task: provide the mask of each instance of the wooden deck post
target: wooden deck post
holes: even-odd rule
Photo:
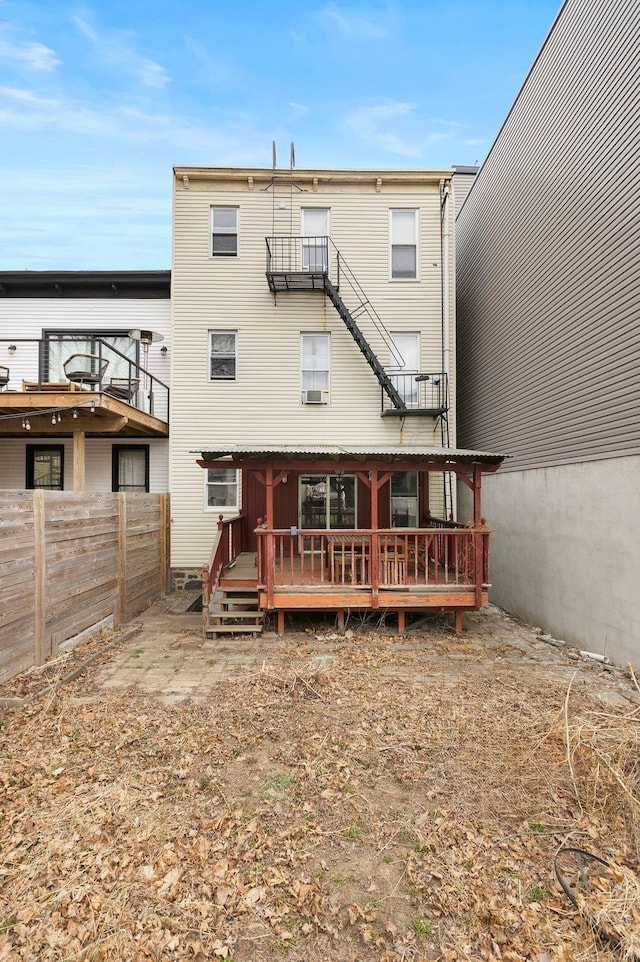
[[[79,493],[83,492],[85,487],[85,432],[81,430],[74,430],[73,435],[73,488],[74,492]]]
[[[275,572],[275,543],[273,531],[274,525],[274,475],[273,466],[269,463],[266,468],[265,478],[266,498],[266,507],[265,518],[267,531],[266,536],[266,563],[267,585],[267,605],[269,609],[273,609]],[[278,616],[278,633],[284,633],[284,613],[281,620],[279,611]],[[280,629],[282,624],[282,632]]]
[[[379,606],[380,560],[379,518],[378,505],[378,493],[379,489],[377,468],[373,468],[370,473],[371,523],[370,566],[369,576],[372,594],[372,608],[376,610]]]

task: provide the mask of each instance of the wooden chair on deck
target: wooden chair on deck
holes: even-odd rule
[[[10,378],[10,371],[9,367],[0,364],[0,390],[4,389],[8,383]]]

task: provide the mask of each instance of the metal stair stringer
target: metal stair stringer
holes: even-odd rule
[[[380,363],[377,357],[358,326],[353,316],[342,299],[337,289],[326,276],[324,283],[325,291],[374,373],[381,387],[390,399],[395,408],[401,410],[406,409],[406,405],[400,394]]]

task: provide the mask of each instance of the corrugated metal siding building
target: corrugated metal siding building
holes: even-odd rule
[[[485,504],[495,530],[492,565],[496,601],[564,639],[623,660],[640,661],[640,497],[640,128],[637,121],[640,98],[640,5],[619,0],[566,0],[457,217],[458,384],[459,439],[460,446],[506,450],[511,456],[499,475],[486,481]]]
[[[191,452],[207,441],[213,450],[222,443],[341,443],[400,443],[430,445],[442,443],[441,425],[433,418],[381,418],[381,387],[332,303],[321,291],[271,294],[265,276],[267,236],[304,233],[305,211],[328,211],[328,234],[357,279],[390,334],[409,332],[419,335],[419,371],[447,371],[450,379],[449,443],[455,446],[455,299],[454,210],[444,188],[450,186],[452,171],[377,171],[293,170],[294,189],[273,201],[272,170],[257,168],[180,168],[175,170],[172,286],[173,344],[170,478],[173,523],[172,562],[177,567],[198,568],[208,559],[220,510],[206,507],[203,474]],[[306,333],[329,334],[330,370],[327,404],[301,404],[301,336]],[[390,278],[390,213],[393,209],[417,211],[417,278],[402,281]],[[209,334],[225,330],[235,335],[236,373],[234,380],[211,380]],[[234,256],[212,256],[212,211],[234,209],[237,251]],[[390,364],[389,349],[366,317],[359,318],[363,332],[383,366]],[[434,513],[443,509],[434,490]]]

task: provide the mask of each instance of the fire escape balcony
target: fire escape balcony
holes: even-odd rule
[[[325,291],[325,282],[330,276],[330,255],[329,238],[325,236],[312,237],[304,236],[274,236],[266,238],[267,257],[266,274],[270,291],[275,294],[284,291]],[[339,260],[336,255],[333,272],[337,283],[339,272]]]
[[[406,373],[396,373],[388,372],[389,376],[404,404],[404,408],[398,408],[392,404],[389,397],[385,391],[381,390],[381,413],[383,417],[440,417],[446,415],[449,406],[448,399],[448,376],[445,372],[412,374]]]

